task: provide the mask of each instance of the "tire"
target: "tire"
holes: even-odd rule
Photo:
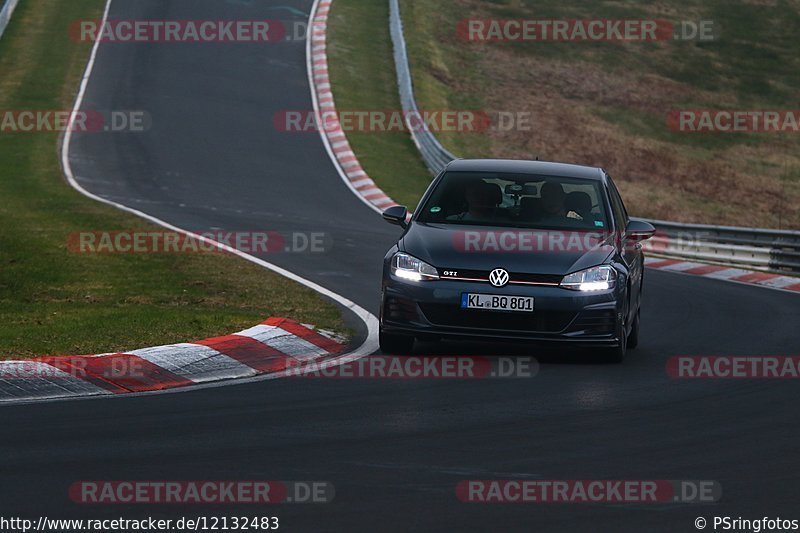
[[[626,329],[625,324],[621,324],[618,336],[620,340],[619,345],[615,347],[606,349],[604,355],[605,362],[615,364],[622,363],[627,355],[628,341],[628,336],[626,333]],[[626,314],[622,315],[626,317]]]
[[[635,349],[638,345],[639,341],[640,317],[640,310],[638,311],[627,340],[627,348],[631,350]]]
[[[613,364],[617,364],[621,363],[625,360],[627,353],[627,339],[623,339],[619,346],[612,348],[606,349],[604,360],[605,362]]]
[[[382,352],[387,355],[407,355],[412,353],[415,338],[412,336],[388,334],[380,330],[379,333],[379,345]]]

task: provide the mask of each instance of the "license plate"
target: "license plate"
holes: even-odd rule
[[[509,296],[482,294],[477,294],[463,293],[461,301],[461,309],[479,309],[492,310],[511,311],[532,312],[534,309],[534,297]]]

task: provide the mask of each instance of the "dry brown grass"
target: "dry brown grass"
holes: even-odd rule
[[[591,65],[568,65],[561,63],[544,63],[534,58],[521,58],[496,48],[487,50],[482,67],[490,78],[500,82],[482,95],[489,109],[525,110],[533,113],[534,131],[491,132],[493,156],[524,159],[536,154],[544,159],[602,166],[611,172],[625,195],[630,210],[640,216],[681,221],[741,225],[776,226],[779,221],[775,213],[782,211],[783,223],[800,227],[800,187],[791,187],[781,178],[787,166],[800,167],[800,157],[788,151],[791,145],[777,141],[754,146],[719,149],[710,154],[698,153],[690,147],[677,147],[672,143],[627,133],[624,128],[597,116],[596,109],[633,108],[660,118],[666,126],[666,111],[679,99],[711,97],[674,81],[647,76],[639,78],[632,72],[627,76],[610,75]],[[765,162],[758,168],[752,168],[755,161]]]

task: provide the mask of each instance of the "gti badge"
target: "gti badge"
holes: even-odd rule
[[[489,275],[489,280],[492,285],[496,287],[503,287],[508,283],[509,279],[509,274],[506,270],[501,268],[498,268],[491,271]]]

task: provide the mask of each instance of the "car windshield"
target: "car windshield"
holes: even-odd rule
[[[583,229],[602,230],[608,227],[606,204],[601,194],[601,181],[576,178],[521,174],[464,172],[447,172],[418,213],[416,221],[431,224],[449,224],[546,229]]]

